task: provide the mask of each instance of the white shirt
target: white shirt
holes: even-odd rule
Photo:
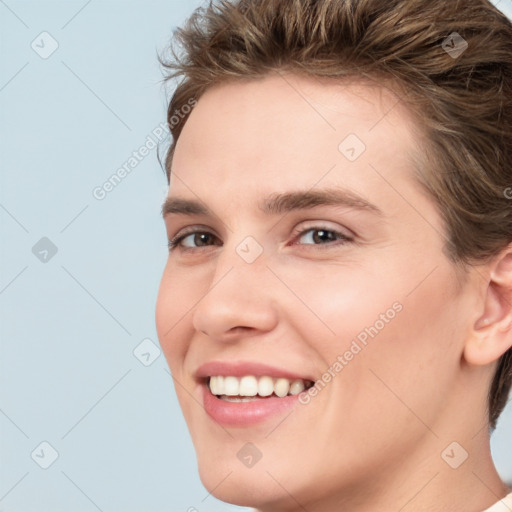
[[[512,512],[512,492],[505,497],[489,508],[482,512]],[[248,512],[259,512],[255,509],[252,509]]]
[[[494,505],[482,512],[512,512],[512,492],[505,497]]]

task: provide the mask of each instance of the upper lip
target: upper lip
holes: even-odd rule
[[[256,377],[267,376],[277,378],[286,378],[290,380],[295,380],[316,381],[311,375],[299,374],[288,369],[280,368],[262,363],[251,361],[210,361],[198,367],[195,374],[197,378],[204,378],[212,376],[232,376],[239,377],[251,375]]]

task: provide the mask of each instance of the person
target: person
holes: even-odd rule
[[[178,79],[167,109],[172,141],[164,162],[170,189],[162,209],[170,249],[156,303],[155,324],[197,456],[199,475],[208,492],[225,502],[269,512],[397,512],[507,512],[512,510],[512,494],[495,469],[490,452],[490,436],[508,400],[512,374],[512,23],[487,0],[221,0],[197,8],[185,24],[176,30],[168,52],[160,56],[166,82]]]

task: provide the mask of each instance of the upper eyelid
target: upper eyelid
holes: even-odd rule
[[[177,231],[175,235],[171,236],[170,239],[175,239],[179,238],[193,234],[202,233],[208,233],[213,235],[218,236],[213,229],[205,226],[191,226],[185,227]]]
[[[292,233],[295,234],[299,234],[305,231],[310,230],[315,228],[320,229],[324,229],[327,231],[331,231],[340,232],[340,234],[345,234],[344,231],[350,232],[347,236],[351,237],[356,236],[353,231],[346,227],[333,227],[329,226],[325,223],[330,221],[314,220],[304,220],[297,223],[300,225],[307,222],[309,224],[297,229],[293,228]],[[207,226],[197,225],[190,226],[187,226],[176,231],[176,234],[168,238],[175,239],[187,235],[206,232],[218,237],[214,229]]]

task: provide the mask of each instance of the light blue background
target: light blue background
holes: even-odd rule
[[[95,199],[91,191],[102,184],[142,145],[166,117],[166,101],[156,54],[167,45],[172,29],[181,24],[200,1],[26,1],[0,0],[0,143],[1,165],[0,202],[1,253],[0,280],[1,363],[0,374],[0,510],[6,512],[81,512],[186,511],[192,506],[200,512],[239,510],[211,498],[198,479],[194,453],[163,354],[147,367],[134,356],[133,351],[146,337],[158,345],[154,322],[154,310],[159,281],[166,259],[166,236],[159,210],[168,188],[154,149],[102,200]],[[492,440],[495,459],[502,476],[512,482],[512,408],[510,404]],[[58,48],[47,60],[40,57],[30,45],[45,30],[58,42]],[[48,469],[42,469],[30,455],[45,440],[60,454]],[[31,248],[43,237],[48,237],[59,249],[46,264],[35,257]],[[499,7],[512,16],[512,0],[501,0]],[[39,449],[33,457],[42,464],[50,451]]]

